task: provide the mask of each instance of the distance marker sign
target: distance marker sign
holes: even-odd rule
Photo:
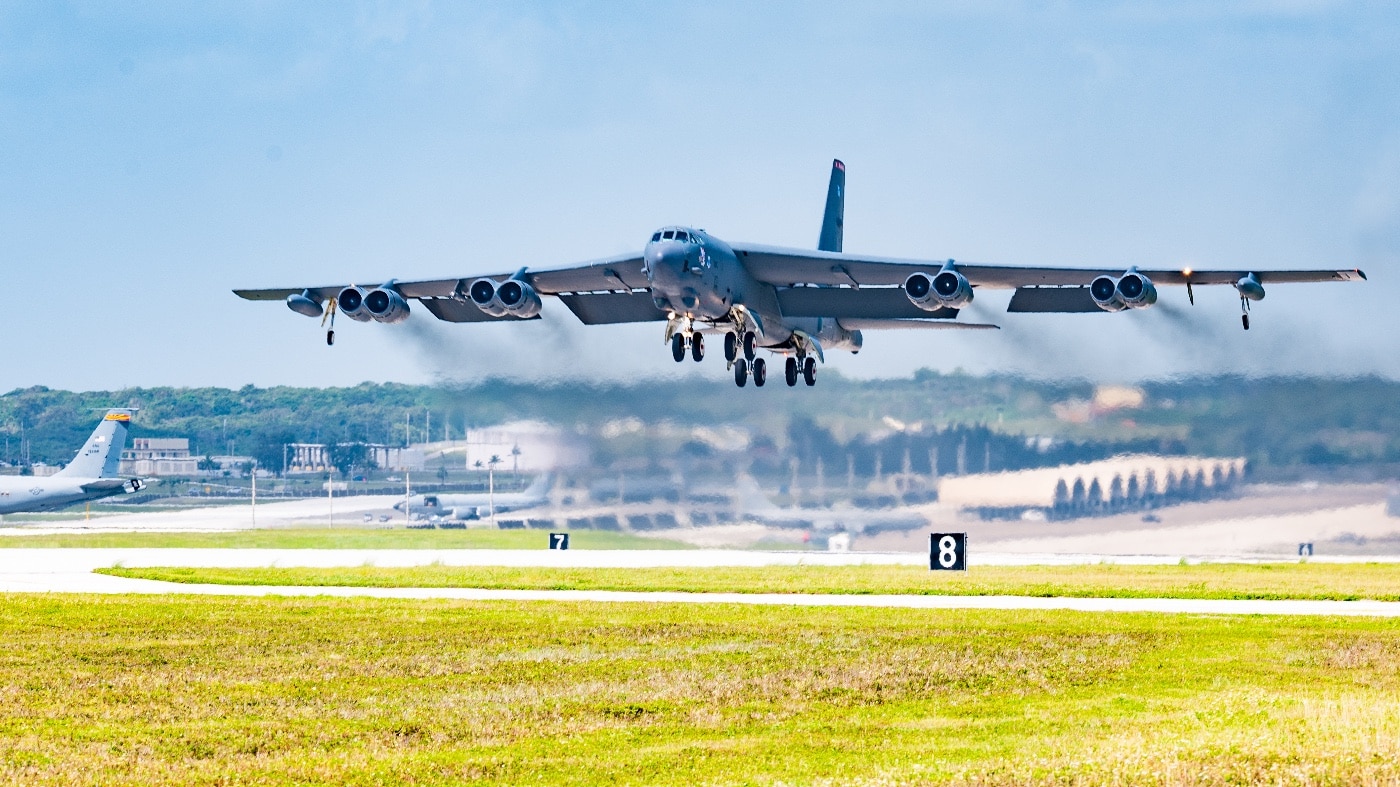
[[[967,569],[966,559],[967,533],[931,533],[929,539],[929,550],[930,570],[946,570],[963,571]]]

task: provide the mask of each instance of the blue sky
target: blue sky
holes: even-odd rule
[[[853,377],[902,376],[921,366],[1121,380],[1223,371],[1400,375],[1400,324],[1393,316],[1400,272],[1400,11],[1390,4],[1295,3],[789,3],[486,3],[8,4],[0,9],[0,252],[9,292],[0,390],[33,385],[86,389],[131,385],[353,384],[365,380],[421,381],[503,374],[532,377],[722,376],[721,363],[673,365],[656,325],[585,329],[555,302],[540,325],[446,326],[421,312],[403,326],[344,324],[336,348],[326,348],[316,324],[276,304],[242,303],[230,288],[455,276],[564,263],[637,249],[657,225],[699,225],[726,239],[814,246],[830,158],[848,162],[847,251],[1013,264],[1365,268],[1373,280],[1363,285],[1273,287],[1254,313],[1254,331],[1241,332],[1232,290],[1199,291],[1194,309],[1172,290],[1158,309],[1128,315],[1002,315],[1004,295],[980,298],[972,316],[1004,325],[998,334],[870,334],[860,356],[833,355],[832,365]]]

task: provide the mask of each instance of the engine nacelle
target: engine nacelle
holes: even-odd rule
[[[1150,307],[1157,302],[1157,291],[1151,280],[1134,269],[1130,269],[1123,277],[1118,280],[1116,287],[1118,297],[1125,307],[1131,309],[1138,309]]]
[[[410,307],[406,300],[396,290],[386,287],[381,287],[367,293],[364,297],[364,308],[374,320],[383,323],[397,323],[407,319],[410,313]]]
[[[356,286],[350,286],[341,290],[336,299],[338,310],[342,315],[358,322],[367,322],[373,318],[364,307],[365,290]]]
[[[974,295],[971,284],[964,275],[954,270],[946,268],[933,277],[932,284],[934,294],[944,308],[961,308],[972,302]]]
[[[287,306],[294,312],[310,317],[320,317],[323,313],[323,308],[320,302],[309,297],[305,290],[304,293],[289,295],[286,300]]]
[[[515,278],[501,283],[496,289],[495,299],[505,310],[510,315],[521,318],[531,318],[536,316],[541,312],[542,304],[540,295],[528,284]]]
[[[906,278],[904,289],[906,295],[915,306],[925,311],[936,311],[944,308],[959,309],[972,302],[974,295],[973,289],[966,276],[946,265],[940,272],[932,276],[924,273],[915,273]]]
[[[1105,311],[1116,312],[1124,310],[1127,306],[1118,290],[1118,281],[1111,276],[1099,276],[1090,283],[1090,295],[1097,306]]]
[[[472,302],[486,314],[496,317],[504,316],[506,312],[505,307],[497,300],[497,285],[494,280],[487,278],[476,279],[470,286],[468,294]]]

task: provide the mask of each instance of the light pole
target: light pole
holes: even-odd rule
[[[252,525],[256,528],[256,495],[257,491],[256,482],[257,460],[253,459],[250,469],[251,491],[250,512]]]

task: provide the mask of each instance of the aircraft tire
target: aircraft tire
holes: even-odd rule
[[[750,361],[754,360],[756,349],[755,350],[756,334],[752,331],[748,331],[744,333],[743,342],[743,352],[746,360]]]
[[[785,363],[785,378],[786,384],[790,387],[794,387],[797,383],[799,376],[799,367],[797,359],[791,356],[787,356]]]
[[[326,340],[327,346],[333,346],[335,338],[335,333],[333,329],[327,331]]]
[[[763,387],[766,381],[766,361],[762,358],[755,358],[752,363],[752,373],[753,381],[756,387]]]
[[[748,379],[748,365],[745,359],[740,358],[735,361],[733,366],[735,382],[738,387],[745,387]]]
[[[816,359],[809,356],[804,361],[802,370],[804,381],[808,387],[814,386],[816,381]]]
[[[677,363],[684,361],[686,353],[685,340],[683,334],[677,333],[671,337],[671,347],[673,358]]]
[[[704,342],[703,335],[699,333],[693,333],[691,340],[691,356],[695,362],[701,362],[704,357]]]
[[[739,338],[735,332],[731,331],[725,334],[724,341],[724,356],[727,363],[733,363],[738,355]]]

